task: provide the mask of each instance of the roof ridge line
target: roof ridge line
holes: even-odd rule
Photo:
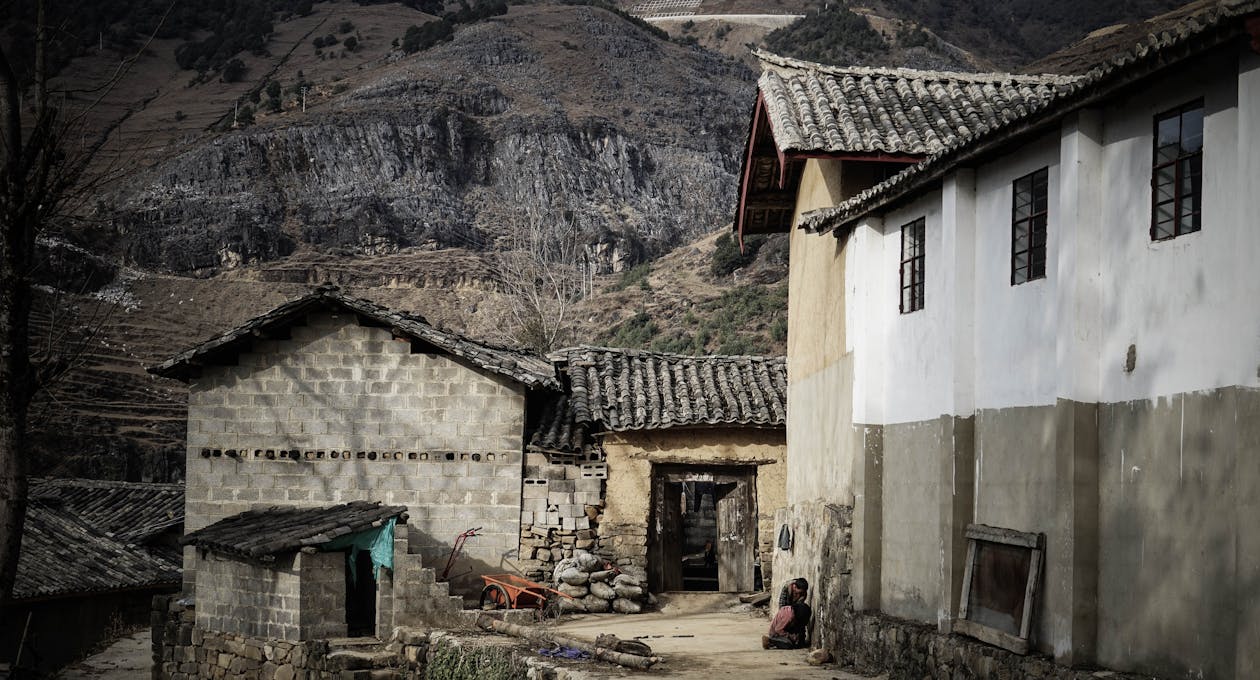
[[[758,48],[752,50],[752,54],[763,64],[763,73],[767,71],[766,65],[799,70],[815,71],[832,75],[869,76],[889,76],[908,79],[943,81],[960,81],[976,83],[1013,82],[1028,84],[1048,84],[1061,85],[1070,84],[1080,80],[1084,76],[1048,73],[1036,74],[1022,74],[998,71],[990,72],[976,72],[933,70],[923,70],[904,67],[852,66],[831,65],[803,60],[772,53]]]
[[[785,360],[785,355],[743,354],[706,354],[696,355],[631,348],[624,348],[584,344],[581,344],[553,351],[547,356],[562,355],[561,358],[552,361],[563,361],[568,359],[568,354],[585,350],[591,350],[622,354],[629,356],[642,356],[675,357],[682,359],[749,359],[766,361]]]

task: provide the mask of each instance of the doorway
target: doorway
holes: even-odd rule
[[[648,565],[649,585],[654,592],[691,591],[745,592],[753,590],[756,537],[756,467],[686,465],[653,465],[651,489],[652,499],[648,536]]]
[[[367,637],[376,635],[376,596],[377,586],[374,576],[370,550],[360,550],[355,553],[353,565],[355,569],[349,569],[351,559],[347,556],[347,567],[345,571],[346,597],[346,615],[347,637]]]

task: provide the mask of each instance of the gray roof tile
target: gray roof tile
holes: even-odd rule
[[[167,484],[60,478],[37,478],[31,480],[29,496],[51,507],[60,507],[110,536],[129,542],[143,542],[167,530],[182,525],[184,518],[184,488],[182,484]]]
[[[1080,71],[1079,54],[1094,54],[1102,60],[1065,86],[1054,88],[1052,96],[1038,102],[1026,101],[1023,107],[1009,108],[1000,121],[971,135],[954,138],[915,165],[836,206],[804,213],[799,227],[811,231],[825,232],[849,225],[872,211],[896,201],[938,180],[958,163],[967,162],[995,149],[1019,134],[1042,129],[1077,108],[1091,104],[1140,78],[1239,36],[1245,30],[1240,18],[1260,15],[1260,0],[1201,0],[1169,14],[1138,24],[1139,28],[1117,31],[1084,41],[1075,47],[1076,58],[1064,55],[1043,64],[1047,67],[1058,65]],[[1139,34],[1139,39],[1122,47],[1115,44],[1119,38],[1130,39]]]
[[[379,526],[388,519],[405,515],[407,508],[403,506],[387,506],[377,502],[355,501],[341,505],[325,507],[305,507],[279,506],[249,511],[226,518],[184,536],[180,542],[185,545],[192,545],[222,554],[260,561],[273,561],[277,555],[295,552],[307,546],[318,546],[339,537]]]
[[[404,312],[397,312],[363,299],[348,296],[331,287],[321,286],[302,298],[288,302],[233,329],[224,332],[149,369],[151,373],[184,380],[201,359],[220,352],[241,351],[253,340],[255,332],[284,326],[317,309],[331,307],[349,310],[458,357],[480,368],[509,378],[530,387],[559,388],[552,366],[547,360],[518,349],[497,346],[473,340],[430,324],[422,317]]]
[[[55,508],[33,499],[27,509],[13,595],[18,600],[79,595],[89,593],[143,588],[177,586],[181,579],[181,565],[164,555],[107,535],[98,528],[60,508]]]
[[[872,153],[926,155],[990,129],[1039,106],[1077,79],[1073,76],[992,74],[928,71],[895,68],[839,67],[806,62],[757,51],[763,70],[759,85],[777,147],[782,151],[822,153]]]

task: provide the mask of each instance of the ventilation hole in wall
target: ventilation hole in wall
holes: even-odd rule
[[[252,455],[256,458],[261,457],[263,451],[259,450],[254,450]]]
[[[511,456],[511,454],[503,454],[502,461],[503,462],[510,462]]]
[[[481,458],[480,454],[475,453],[471,455],[471,459],[476,462],[480,462]]]
[[[469,459],[469,454],[465,453],[461,453],[463,454],[460,454],[460,460],[464,460],[465,461]]]
[[[397,452],[394,452],[394,459],[397,460],[401,460],[405,459],[405,455],[404,452],[399,451],[395,451]]]
[[[492,453],[488,453],[487,455],[486,453],[486,460],[489,461],[494,461],[496,456]]]
[[[265,457],[268,459],[273,459],[275,458],[275,454],[274,450],[266,450],[265,453]]]
[[[416,460],[418,456],[419,455],[415,452],[408,452],[406,457],[410,460]]]
[[[221,457],[222,453],[222,451],[218,449],[214,449],[212,452],[212,456],[215,457]]]
[[[294,449],[289,451],[289,457],[296,462],[297,461],[301,460],[302,456],[302,452],[298,450]]]
[[[225,453],[228,457],[233,458],[237,458],[238,454],[237,450],[233,449],[228,449]]]
[[[211,455],[211,450],[207,448],[202,448],[200,454],[203,458],[209,458]]]
[[[306,451],[304,455],[304,456],[307,460],[311,460],[315,458],[315,452],[313,451]]]
[[[429,458],[429,454],[427,453],[420,453],[419,455],[419,459],[422,460],[428,460]]]
[[[321,450],[317,450],[315,453],[315,458],[320,459],[324,458],[325,452]]]
[[[450,461],[456,460],[455,459],[455,455],[453,452],[449,452],[445,454],[445,460]]]
[[[364,459],[366,456],[366,452],[362,451],[360,451],[356,453],[356,458],[359,459]]]
[[[373,451],[369,452],[368,451],[367,458],[369,460],[376,460],[377,456],[377,452]]]

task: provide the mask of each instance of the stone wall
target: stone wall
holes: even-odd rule
[[[880,614],[848,612],[841,620],[840,638],[834,647],[829,647],[840,663],[868,671],[887,673],[889,678],[913,678],[917,680],[997,680],[1035,678],[1059,680],[1094,680],[1101,677],[1110,680],[1150,680],[1151,676],[1142,676],[1106,671],[1072,669],[1055,663],[1047,656],[1022,656],[958,635],[939,634],[933,626],[897,619]]]
[[[776,531],[786,526],[792,535],[792,550],[774,549],[772,588],[772,606],[777,603],[779,593],[788,580],[803,577],[810,582],[809,603],[813,609],[814,621],[811,637],[813,646],[831,649],[835,653],[842,635],[845,612],[852,612],[851,583],[853,511],[851,507],[815,502],[795,505],[779,509],[775,515]]]
[[[463,567],[474,570],[458,584],[473,590],[476,574],[497,569],[502,554],[518,546],[525,389],[517,383],[393,337],[388,329],[359,326],[352,314],[310,314],[306,326],[293,326],[290,339],[259,341],[232,366],[210,366],[190,385],[189,404],[186,528],[190,531],[261,504],[326,505],[363,499],[408,506],[412,549],[425,556],[430,565],[445,559],[455,535],[470,527],[481,526],[480,535],[466,546]],[[186,587],[191,591],[195,563],[186,552]]]
[[[371,653],[332,650],[327,640],[288,641],[206,629],[194,622],[198,617],[193,607],[171,596],[158,596],[153,599],[152,628],[153,680],[233,679],[240,680],[398,680],[422,677],[428,648],[428,637],[424,632],[399,629],[384,651]]]

